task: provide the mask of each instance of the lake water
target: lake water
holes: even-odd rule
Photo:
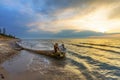
[[[52,39],[47,40],[41,39],[42,40],[36,39],[38,40],[22,40],[22,41],[21,45],[25,47],[34,49],[39,50],[53,50],[53,44],[57,42],[58,44],[64,43],[67,49],[66,58],[61,60],[59,60],[49,57],[31,52],[24,50],[20,51],[19,54],[18,54],[14,56],[10,59],[6,61],[2,64],[1,65],[8,73],[10,75],[9,79],[14,80],[18,79],[18,78],[22,80],[64,80],[120,80],[120,40],[118,39]]]

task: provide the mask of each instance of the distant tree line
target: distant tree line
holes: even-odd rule
[[[0,35],[7,37],[13,38],[17,38],[16,37],[10,34],[7,34],[6,29],[7,28],[0,28]]]

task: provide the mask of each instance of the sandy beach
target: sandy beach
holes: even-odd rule
[[[16,44],[17,39],[0,39],[0,64],[11,57],[19,52],[18,48],[19,50],[19,48]],[[8,77],[7,71],[4,70],[4,68],[0,67],[0,80],[3,78],[4,80],[7,80],[5,79],[4,79],[7,75]]]
[[[8,58],[19,51],[16,49],[19,47],[14,43],[18,40],[12,39],[8,40],[4,39],[5,40],[0,40],[0,63],[1,63]]]

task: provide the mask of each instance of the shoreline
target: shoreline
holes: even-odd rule
[[[5,61],[7,60],[16,54],[18,54],[20,50],[20,47],[15,43],[20,40],[18,39],[0,39],[0,65]],[[5,79],[9,76],[7,70],[6,72],[4,68],[0,66],[0,80],[2,79],[3,80],[7,80]]]
[[[19,52],[20,48],[16,43],[18,40],[19,39],[0,39],[0,64],[4,61],[6,60],[13,55]]]

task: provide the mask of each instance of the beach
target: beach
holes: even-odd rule
[[[18,47],[19,48],[16,44],[16,41],[19,41],[16,39],[11,39],[7,38],[9,39],[0,39],[0,64],[4,63],[3,62],[7,60],[14,55],[18,53],[19,53]],[[7,71],[5,71],[0,65],[0,80],[1,80],[2,74],[4,77],[5,78],[7,75],[8,77]],[[4,80],[5,80],[5,79],[4,79]]]
[[[4,77],[5,78],[1,80],[120,80],[120,53],[119,55],[120,51],[120,39],[57,39],[46,39],[48,40],[40,39],[29,39],[25,40],[22,40],[21,45],[27,48],[38,50],[49,50],[53,49],[53,43],[60,43],[58,44],[64,43],[67,50],[65,59],[58,60],[45,55],[37,54],[33,52],[25,50],[20,50],[22,51],[16,50],[15,40],[1,41],[1,44],[4,44],[3,43],[7,45],[6,50],[2,51],[2,52],[6,51],[13,52],[10,56],[6,56],[8,57],[3,59],[0,65],[0,71],[3,75]],[[1,56],[5,56],[7,55],[3,55]]]
[[[14,39],[10,39],[6,40],[8,39],[2,39],[4,40],[0,40],[0,63],[1,63],[5,60],[9,58],[11,56],[17,53],[18,52],[17,47],[19,46],[16,46],[15,42],[18,41]]]

